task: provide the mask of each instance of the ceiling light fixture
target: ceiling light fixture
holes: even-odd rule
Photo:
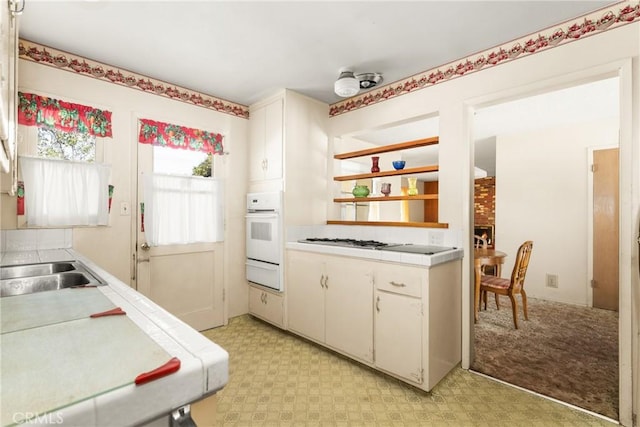
[[[360,88],[360,83],[352,71],[343,69],[334,84],[334,91],[338,96],[343,97],[350,97],[355,95],[359,92]]]
[[[382,74],[378,73],[362,73],[355,76],[359,81],[360,87],[362,89],[370,89],[374,87],[380,83],[383,79]]]
[[[354,96],[362,89],[370,89],[374,87],[382,81],[382,74],[378,73],[365,73],[354,75],[353,71],[346,69],[341,69],[340,74],[334,85],[334,92],[339,96],[344,98]]]

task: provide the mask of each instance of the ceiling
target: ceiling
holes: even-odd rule
[[[342,100],[333,93],[333,84],[343,66],[357,73],[380,72],[384,77],[383,84],[393,82],[560,23],[615,3],[611,1],[355,1],[330,2],[326,1],[125,1],[87,0],[81,1],[27,0],[20,22],[20,37],[38,43],[244,105],[249,105],[282,88],[288,88],[330,104]]]

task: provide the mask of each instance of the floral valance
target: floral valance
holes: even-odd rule
[[[216,154],[223,154],[223,144],[222,146],[223,135],[206,131],[145,119],[140,119],[140,123],[139,142],[142,143],[168,147],[172,148],[193,150]]]
[[[30,126],[43,126],[69,132],[73,131],[101,137],[112,137],[111,112],[102,110],[87,106],[63,101],[34,94],[18,92],[19,99],[18,110],[18,124]]]

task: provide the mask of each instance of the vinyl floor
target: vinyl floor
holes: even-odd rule
[[[229,426],[507,426],[609,426],[616,425],[605,420],[462,369],[457,367],[429,393],[424,392],[303,339],[246,315],[231,319],[228,325],[202,332],[205,336],[225,348],[230,353],[230,378],[228,384],[218,393],[217,416],[218,425]]]

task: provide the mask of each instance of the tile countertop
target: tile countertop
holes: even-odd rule
[[[169,355],[180,358],[181,366],[177,372],[153,381],[137,386],[133,383],[105,392],[58,409],[49,414],[38,414],[40,422],[47,421],[80,426],[120,426],[137,425],[167,415],[171,410],[213,394],[225,386],[228,381],[228,353],[223,349],[133,289],[123,283],[86,258],[70,249],[58,249],[21,252],[7,252],[2,254],[1,265],[10,265],[39,262],[78,260],[104,279],[109,285],[96,288],[117,307],[121,307],[126,312],[126,316],[146,334],[149,338]],[[2,411],[13,410],[21,413],[29,412],[29,408],[7,408],[3,406]],[[88,379],[100,372],[94,368],[87,375]]]
[[[417,254],[398,252],[394,252],[364,248],[356,248],[317,244],[294,242],[286,242],[286,249],[293,249],[303,251],[345,256],[406,264],[429,267],[455,260],[463,258],[464,253],[463,249],[454,249],[437,253],[432,255]]]

